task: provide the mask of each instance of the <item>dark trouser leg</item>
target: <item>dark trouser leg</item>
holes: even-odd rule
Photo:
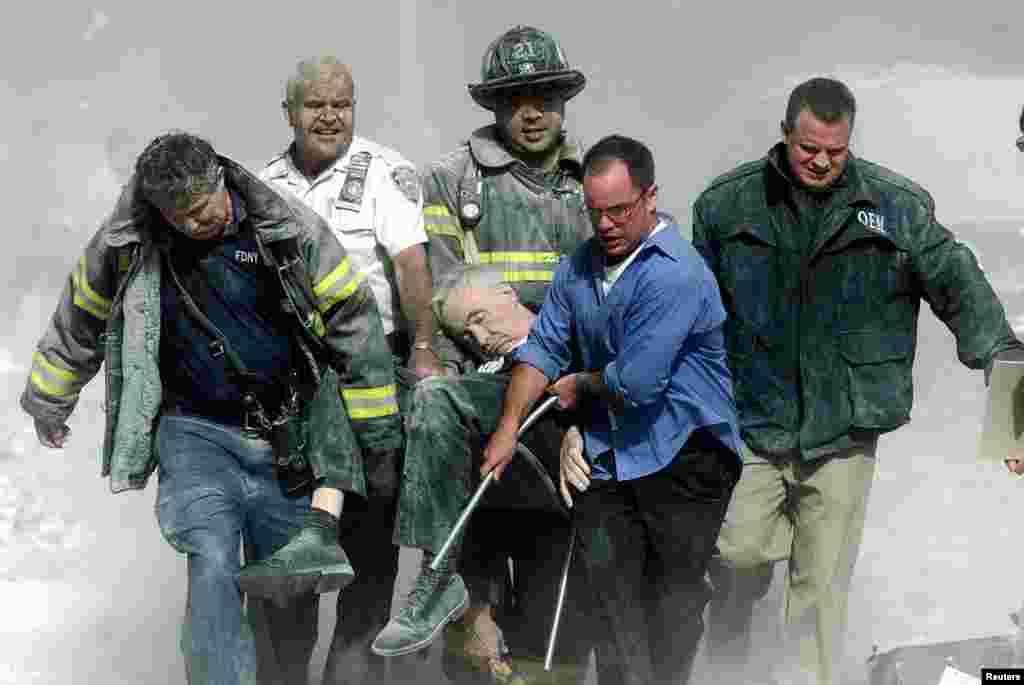
[[[474,610],[479,610],[486,605],[503,633],[505,626],[499,610],[506,601],[511,581],[509,573],[509,549],[507,544],[509,519],[507,511],[478,507],[468,523],[463,536],[457,567],[466,584]],[[479,654],[492,651],[497,655],[499,646],[497,639],[491,640],[489,632],[479,636],[469,645],[466,630],[470,618],[464,618],[463,625],[450,627],[445,634],[442,670],[451,683],[459,685],[473,685],[480,682],[489,667]],[[492,494],[503,485],[497,483],[492,489]]]
[[[256,643],[259,660],[259,680],[262,685],[306,685],[309,677],[309,663],[318,638],[319,604],[319,595],[311,594],[296,599],[286,607],[279,607],[268,601],[250,598],[247,602],[249,615],[256,637]]]
[[[737,457],[723,448],[705,444],[697,434],[690,440],[673,463],[661,472],[634,482],[635,492],[647,527],[651,552],[646,575],[655,595],[649,622],[649,637],[654,683],[688,683],[704,627],[702,616],[711,594],[705,576],[734,485],[739,477],[740,468]]]
[[[654,474],[631,481],[607,484],[595,483],[578,499],[576,517],[586,564],[595,597],[595,613],[605,627],[605,635],[597,644],[599,683],[687,683],[703,629],[701,614],[710,594],[703,578],[740,468],[735,457],[722,448],[706,447],[695,437],[669,466]]]
[[[457,567],[465,582],[473,603],[486,603],[496,606],[501,603],[509,578],[509,553],[504,531],[501,536],[495,534],[496,529],[505,531],[509,523],[508,512],[480,507],[476,510],[468,523],[463,536]]]
[[[349,553],[356,575],[354,582],[339,593],[335,628],[323,679],[324,685],[371,683],[415,682],[415,671],[406,665],[416,663],[417,656],[384,658],[373,654],[370,649],[373,639],[388,621],[393,590],[398,570],[399,548],[390,540],[394,524],[395,501],[372,499],[368,504],[364,501],[355,501],[347,504],[341,520],[340,542]]]
[[[522,534],[515,536],[514,560],[515,592],[519,621],[508,621],[509,629],[513,634],[509,639],[513,652],[528,656],[531,664],[541,669],[546,652],[571,529],[557,493],[542,494],[544,490],[531,480],[522,484],[523,496],[531,497],[536,510],[522,512]],[[588,618],[590,592],[578,544],[574,552],[555,652],[552,672],[543,676],[539,682],[583,683],[593,642],[591,622]],[[574,417],[553,411],[527,432],[521,441],[539,459],[553,484],[558,484],[560,450],[565,432]],[[520,477],[528,478],[526,469],[519,469]]]
[[[501,612],[501,624],[505,632],[516,669],[527,673],[538,682],[548,682],[566,685],[576,685],[584,682],[592,643],[584,609],[588,591],[578,548],[575,553],[569,576],[566,595],[551,673],[544,673],[543,669],[571,527],[563,516],[553,512],[508,512],[515,517],[517,533],[513,550],[514,604]]]
[[[653,680],[648,639],[647,617],[651,599],[644,574],[649,553],[644,524],[629,483],[604,483],[594,480],[588,490],[577,497],[574,508],[581,552],[593,598],[592,617],[600,637],[595,644],[599,685],[646,685]]]

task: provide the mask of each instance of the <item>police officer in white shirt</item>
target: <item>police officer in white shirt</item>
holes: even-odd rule
[[[355,89],[350,67],[329,56],[303,61],[287,83],[283,111],[295,137],[291,145],[264,168],[259,177],[280,191],[293,194],[322,216],[334,230],[355,268],[366,278],[376,298],[386,334],[398,365],[408,358],[408,371],[397,367],[400,382],[399,405],[404,410],[409,386],[419,378],[442,373],[441,364],[433,349],[434,323],[431,309],[432,281],[426,257],[421,186],[415,167],[396,151],[354,134]],[[396,666],[369,652],[369,641],[388,621],[392,590],[398,567],[398,547],[393,544],[394,492],[372,494],[366,503],[347,503],[340,523],[341,541],[356,571],[355,582],[339,593],[337,621],[323,682],[383,682],[387,668],[393,676]],[[316,595],[298,600],[304,606],[294,626],[269,626],[270,644],[263,652],[261,680],[305,684],[309,658],[315,645],[317,625]],[[275,660],[280,672],[273,675]]]

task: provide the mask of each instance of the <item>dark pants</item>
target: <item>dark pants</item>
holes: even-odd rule
[[[496,609],[495,617],[505,637],[515,668],[534,674],[541,670],[546,653],[571,526],[555,492],[545,492],[536,474],[518,456],[499,483],[492,488],[468,524],[462,545],[458,567],[473,598],[493,604]],[[550,680],[563,684],[584,683],[592,642],[587,625],[585,603],[588,597],[582,563],[578,552],[571,567],[555,654],[554,675]],[[554,411],[531,427],[521,442],[538,457],[553,484],[557,484],[560,446],[571,418]],[[456,653],[445,652],[445,674],[455,683],[469,683],[478,680]]]
[[[599,684],[604,685],[623,683],[687,683],[704,627],[702,614],[711,594],[704,577],[730,498],[741,469],[738,457],[723,447],[704,430],[697,430],[670,465],[653,474],[630,481],[592,481],[591,487],[576,498],[575,516],[583,560],[594,597],[594,621],[601,636],[596,644]]]
[[[392,541],[389,532],[393,530],[396,504],[394,500],[371,499],[368,504],[360,500],[347,505],[341,521],[340,542],[349,555],[356,572],[356,580],[338,594],[336,623],[323,678],[324,685],[339,685],[343,683],[383,684],[387,683],[416,682],[415,659],[408,657],[385,658],[372,654],[370,646],[377,633],[387,624],[398,569],[399,549]]]

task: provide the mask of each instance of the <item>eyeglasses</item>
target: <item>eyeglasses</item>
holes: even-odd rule
[[[614,224],[619,225],[625,224],[630,218],[636,208],[647,193],[650,187],[643,189],[638,197],[633,202],[613,206],[605,208],[598,208],[588,207],[587,209],[591,221],[594,225],[598,225],[603,217],[607,216]]]

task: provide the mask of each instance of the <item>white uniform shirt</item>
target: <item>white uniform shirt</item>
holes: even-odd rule
[[[396,327],[395,305],[397,290],[391,258],[409,247],[427,242],[422,209],[422,193],[415,167],[396,151],[355,135],[347,153],[311,182],[296,167],[288,150],[270,161],[258,176],[279,190],[292,193],[327,221],[346,250],[353,265],[364,275],[376,298],[382,319],[385,334],[390,334]],[[361,183],[352,183],[358,176],[358,163],[354,166],[356,173],[350,177],[350,167],[354,156],[357,161],[369,159],[369,166]]]

